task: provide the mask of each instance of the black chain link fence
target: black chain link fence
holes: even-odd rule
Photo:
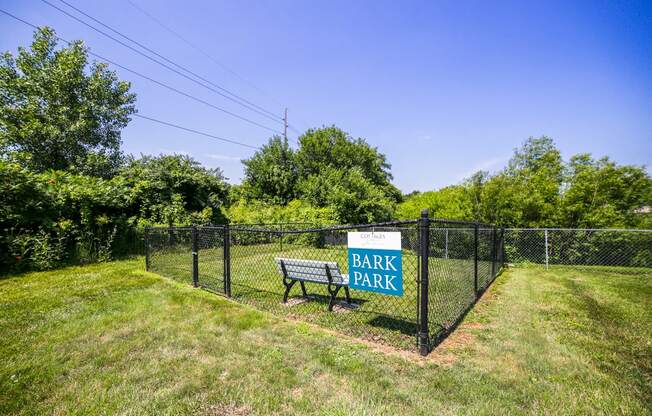
[[[468,311],[501,271],[503,263],[503,230],[492,226],[441,220],[436,220],[430,224],[429,237],[429,300],[428,323],[430,348],[434,347],[444,337],[454,329]]]
[[[349,335],[408,350],[418,349],[426,355],[436,343],[452,330],[501,270],[503,255],[502,244],[503,232],[498,228],[476,224],[431,220],[426,216],[418,220],[363,225],[322,228],[307,228],[302,224],[242,225],[158,228],[148,228],[146,234],[146,266],[150,271],[230,297],[235,300],[285,317],[314,323]],[[278,259],[306,260],[335,263],[342,274],[349,274],[347,232],[401,232],[403,296],[396,296],[350,289],[351,302],[347,302],[343,292],[338,295],[331,312],[329,285],[310,282],[294,286],[289,290],[287,302],[283,302],[286,287]]]
[[[526,229],[505,229],[505,261],[514,264],[535,264],[550,268],[568,267],[592,269],[598,271],[604,271],[631,274],[652,273],[652,230],[619,229],[587,229],[530,228]]]

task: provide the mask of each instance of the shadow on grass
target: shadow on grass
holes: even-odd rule
[[[412,321],[404,320],[382,315],[380,315],[366,322],[372,326],[400,332],[405,335],[412,336],[416,336],[418,331],[416,322]]]
[[[454,332],[467,315],[475,306],[485,293],[498,278],[503,274],[506,269],[505,268],[501,268],[493,279],[489,282],[485,288],[479,290],[473,302],[468,305],[460,314],[456,320],[450,323],[435,323],[440,329],[436,334],[432,334],[433,330],[430,328],[429,350],[432,351],[444,341],[450,334]]]

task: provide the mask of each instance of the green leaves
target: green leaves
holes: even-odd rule
[[[472,218],[471,205],[471,201],[466,189],[462,186],[456,185],[443,188],[439,190],[421,193],[418,193],[406,199],[406,201],[398,205],[396,212],[396,217],[402,220],[415,219],[419,217],[422,209],[427,208],[430,214],[439,218],[458,219],[467,220]]]
[[[245,167],[245,176],[243,190],[245,197],[249,200],[261,200],[269,203],[285,205],[297,196],[298,169],[295,151],[290,148],[287,141],[275,136],[269,140],[268,144],[250,158],[242,161]]]
[[[246,201],[260,200],[266,203],[284,205],[296,198],[302,199],[315,207],[332,209],[342,223],[362,223],[387,220],[391,219],[395,204],[401,197],[400,191],[391,184],[390,166],[387,162],[385,156],[370,146],[362,139],[354,139],[335,126],[309,130],[299,138],[299,148],[296,152],[290,148],[287,142],[278,137],[271,138],[267,145],[250,159],[243,161],[245,168],[245,178],[242,188],[242,194]]]
[[[81,41],[64,48],[58,49],[55,31],[46,27],[36,31],[30,48],[20,48],[16,57],[6,52],[0,61],[0,151],[20,164],[38,172],[43,172],[49,169],[64,170],[108,178],[114,175],[121,161],[120,144],[120,132],[129,122],[129,116],[135,112],[135,95],[129,92],[129,83],[119,81],[116,75],[103,64],[88,65],[88,54]]]
[[[540,138],[529,138],[520,148],[516,149],[506,168],[493,175],[478,171],[461,186],[455,186],[411,196],[397,208],[397,217],[403,219],[416,218],[421,208],[430,208],[431,214],[441,218],[452,218],[480,221],[510,227],[585,227],[592,228],[615,227],[635,227],[648,228],[652,220],[646,211],[652,204],[652,180],[643,167],[631,166],[618,166],[607,158],[595,160],[588,154],[579,154],[572,157],[568,163],[564,163],[558,150],[551,139],[545,136]]]
[[[221,208],[227,197],[228,185],[219,169],[206,169],[193,159],[182,155],[152,157],[146,156],[137,160],[130,160],[120,172],[120,176],[132,186],[131,203],[139,209],[133,214],[152,223],[181,225],[215,223],[223,223],[225,219],[222,214]]]
[[[220,171],[203,168],[199,163],[185,156],[160,156],[132,160],[113,178],[107,179],[68,172],[51,170],[41,173],[32,172],[16,163],[0,159],[0,192],[3,196],[3,202],[0,206],[0,273],[8,269],[49,268],[70,261],[84,262],[110,259],[118,255],[137,252],[140,246],[140,227],[146,225],[165,224],[180,225],[218,223],[226,221],[222,211],[228,188]]]

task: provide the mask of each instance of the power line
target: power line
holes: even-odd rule
[[[260,149],[258,147],[233,140],[224,138],[174,124],[139,114],[132,114],[135,116],[165,125],[190,132],[204,136],[213,138],[227,142],[255,149]],[[199,99],[153,79],[123,66],[101,56],[90,51],[86,51],[90,54],[106,62],[135,74],[172,90],[178,93],[200,101],[209,105],[211,104]],[[0,12],[38,31],[39,27],[0,8]],[[56,39],[72,45],[73,43],[56,35]]]
[[[235,98],[225,97],[228,99],[241,105],[246,108],[270,119],[274,121],[279,122],[281,118],[264,108],[259,106],[219,85],[211,81],[157,52],[114,28],[97,19],[64,0],[58,0],[62,3],[73,9],[79,13],[99,24],[127,40],[137,45],[143,49],[153,54],[167,62],[184,71],[230,95]]]
[[[198,81],[154,58],[140,51],[99,29],[93,26],[71,14],[51,3],[46,0],[40,0],[86,26],[98,32],[133,51],[146,58],[185,78],[224,97],[229,97],[220,92]],[[218,107],[215,107],[226,113],[263,128],[279,133],[279,131],[262,125],[247,118],[240,116],[238,116],[233,113]]]
[[[135,113],[134,116],[167,126],[179,129],[185,131],[226,142],[250,148],[258,150],[261,148],[254,146],[250,145],[230,139],[225,138],[207,133],[168,122],[150,117]]]
[[[241,116],[223,108],[217,106],[178,89],[127,67],[93,52],[89,50],[88,53],[93,56],[99,59],[140,77],[156,84],[169,90],[203,104],[212,108],[218,110],[234,117],[275,133],[282,133],[277,130],[264,125],[257,122]],[[39,29],[39,27],[3,10],[0,10],[7,15],[35,29]],[[73,43],[58,36],[56,37],[58,39],[70,45]]]
[[[207,52],[171,28],[140,6],[131,0],[126,0],[130,5],[148,18],[195,50],[203,55],[225,71],[230,73],[255,90],[271,99],[280,106],[285,106],[280,101],[264,90],[260,88],[239,74],[222,63]],[[302,134],[297,129],[293,129],[293,126],[288,126],[297,132],[297,134]],[[301,121],[303,125],[310,125]],[[296,118],[296,115],[292,117]],[[305,131],[306,129],[301,129]]]
[[[296,133],[300,135],[302,134],[299,130],[292,125],[288,124],[288,128],[289,128]]]
[[[126,0],[130,5],[141,13],[179,39],[209,59],[223,70],[233,75],[252,88],[271,99],[280,106],[284,105],[267,92],[257,86],[233,70],[229,68],[204,50],[165,24],[142,7],[130,0]]]

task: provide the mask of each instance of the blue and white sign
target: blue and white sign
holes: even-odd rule
[[[382,293],[388,295],[403,296],[403,284],[401,238],[401,232],[348,232],[349,288]]]

